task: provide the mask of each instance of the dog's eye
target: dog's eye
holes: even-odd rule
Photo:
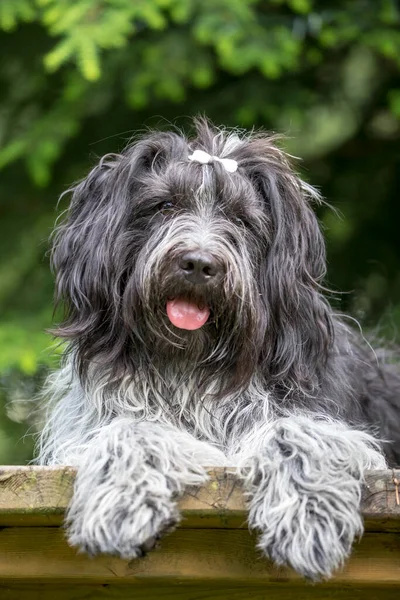
[[[172,210],[174,207],[173,203],[169,201],[163,201],[159,206],[159,210],[164,213],[166,213]]]

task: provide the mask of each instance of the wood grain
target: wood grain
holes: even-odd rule
[[[104,555],[93,559],[78,553],[65,542],[63,529],[56,527],[15,528],[11,527],[0,530],[0,582],[22,580],[39,583],[44,581],[55,582],[118,584],[129,583],[133,586],[144,586],[152,582],[167,585],[171,583],[192,584],[206,582],[210,585],[233,586],[237,584],[250,586],[277,583],[289,583],[300,587],[308,585],[291,569],[277,567],[260,555],[256,547],[256,538],[243,529],[179,529],[162,539],[159,550],[152,551],[143,559],[127,561]],[[332,587],[377,585],[387,587],[400,584],[400,535],[391,533],[367,533],[355,547],[350,562],[328,583]],[[321,588],[328,584],[319,584]]]
[[[313,586],[288,568],[279,568],[260,555],[256,545],[256,536],[250,535],[246,523],[246,507],[241,483],[232,469],[209,469],[209,481],[200,488],[189,488],[179,503],[183,518],[182,524],[176,531],[162,539],[159,549],[138,560],[126,561],[104,555],[92,558],[79,554],[67,544],[61,523],[72,494],[75,474],[72,468],[0,467],[0,582],[0,598],[6,600],[186,600],[277,600],[394,600],[399,598],[400,580],[400,528],[400,507],[397,503],[394,478],[400,479],[400,471],[369,472],[364,488],[362,506],[369,531],[355,547],[348,563],[331,581]]]
[[[64,512],[71,498],[75,473],[74,469],[67,467],[60,468],[44,467],[4,467],[0,468],[0,526],[48,526],[61,524]],[[182,528],[246,528],[246,509],[241,484],[232,469],[215,468],[209,470],[210,480],[200,488],[188,488],[179,503],[183,516]],[[395,471],[375,471],[367,474],[363,495],[362,508],[368,530],[373,531],[400,531],[400,506],[396,502],[394,478],[400,479],[400,470]]]
[[[267,585],[256,583],[250,587],[246,584],[220,585],[214,582],[176,583],[171,582],[167,586],[159,583],[153,585],[149,584],[134,587],[129,584],[69,584],[65,586],[54,584],[32,584],[0,585],[0,599],[5,600],[399,600],[399,586],[393,586],[382,588],[369,585],[355,588],[344,586],[340,588],[327,585],[305,586],[295,586],[291,583],[271,583]]]

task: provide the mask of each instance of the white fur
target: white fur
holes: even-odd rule
[[[276,421],[250,433],[242,439],[241,468],[249,495],[249,525],[260,531],[259,547],[278,564],[289,564],[297,571],[314,580],[331,576],[350,554],[354,539],[363,533],[363,525],[360,513],[361,488],[366,469],[385,469],[386,462],[375,439],[365,432],[350,430],[345,424],[320,416],[293,415]]]
[[[187,485],[199,485],[207,479],[204,465],[224,464],[224,455],[206,443],[197,440],[189,434],[173,427],[149,422],[134,423],[128,418],[118,418],[97,432],[90,445],[80,458],[74,496],[67,515],[70,543],[92,554],[99,552],[115,554],[125,558],[135,558],[152,548],[162,533],[173,528],[180,519],[176,506],[176,499]]]
[[[249,525],[261,532],[259,547],[278,564],[288,564],[311,579],[328,577],[339,567],[350,553],[353,541],[363,530],[359,507],[365,470],[385,468],[386,463],[375,439],[368,433],[351,429],[347,425],[324,416],[297,414],[275,419],[269,397],[255,381],[248,391],[253,401],[228,399],[217,410],[207,395],[201,400],[186,384],[176,401],[180,406],[180,417],[173,420],[159,395],[157,409],[147,399],[158,392],[147,388],[144,380],[122,386],[119,394],[108,398],[105,386],[98,384],[88,395],[78,384],[70,361],[50,382],[56,402],[43,434],[40,461],[46,464],[69,464],[79,467],[74,496],[67,518],[70,543],[90,553],[105,552],[128,558],[140,556],[155,544],[161,533],[172,528],[179,520],[175,501],[188,485],[199,485],[206,480],[205,467],[236,465],[247,490],[249,506]],[[190,427],[188,432],[182,425],[185,414]]]
[[[250,527],[260,531],[259,548],[279,564],[288,564],[313,581],[330,576],[350,553],[353,541],[363,531],[359,508],[365,470],[386,467],[382,451],[368,428],[400,440],[397,412],[400,379],[382,370],[331,310],[319,286],[326,269],[324,242],[309,200],[320,201],[319,194],[293,174],[288,158],[276,145],[274,136],[212,130],[204,120],[198,121],[198,137],[192,141],[173,133],[156,133],[139,140],[120,155],[106,157],[72,191],[71,209],[54,233],[52,260],[56,275],[57,298],[66,304],[66,316],[57,333],[71,342],[62,369],[50,377],[44,393],[49,407],[38,450],[40,464],[65,464],[78,467],[73,499],[66,518],[70,543],[91,554],[106,552],[130,559],[141,556],[180,520],[176,503],[186,486],[201,485],[206,478],[206,467],[236,465],[247,495]],[[182,297],[211,309],[208,326],[191,333],[172,327],[164,308],[170,298]],[[216,267],[201,282],[190,279],[181,264],[185,254],[196,251]],[[209,164],[193,164],[187,156],[197,150],[220,159]],[[239,167],[232,174],[221,167],[220,161]]]

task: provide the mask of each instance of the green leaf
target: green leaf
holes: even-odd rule
[[[400,89],[393,89],[388,92],[388,97],[389,107],[393,115],[400,119]]]
[[[79,40],[79,45],[77,50],[80,69],[84,77],[89,81],[95,81],[99,79],[101,73],[100,69],[99,54],[95,44],[88,38],[83,38]]]
[[[312,9],[312,2],[309,0],[289,0],[288,3],[291,8],[296,12],[298,13],[305,14],[309,13]]]
[[[20,21],[25,22],[33,21],[37,16],[37,12],[32,0],[1,0],[0,5],[0,28],[9,32],[15,29]]]

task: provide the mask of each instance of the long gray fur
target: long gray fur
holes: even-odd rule
[[[385,365],[362,337],[350,330],[331,309],[320,286],[326,269],[324,241],[310,203],[320,201],[318,193],[297,176],[273,136],[224,131],[201,119],[195,122],[196,136],[191,140],[176,132],[152,133],[134,142],[121,155],[106,155],[84,180],[72,188],[71,206],[53,238],[53,263],[56,274],[57,301],[65,304],[65,319],[54,332],[69,341],[62,368],[49,378],[44,394],[49,410],[38,450],[40,464],[70,464],[78,467],[75,492],[67,517],[70,543],[92,554],[104,552],[137,559],[180,520],[175,503],[187,485],[199,485],[206,479],[205,466],[237,465],[248,492],[249,525],[260,532],[259,547],[278,564],[288,564],[313,581],[331,576],[350,553],[353,541],[363,530],[359,509],[364,471],[398,463],[400,455],[399,375],[395,365]],[[198,331],[177,330],[167,318],[165,306],[170,297],[183,297],[211,308],[210,320]],[[202,285],[185,280],[177,265],[183,252],[207,250],[223,274]],[[229,174],[220,162],[202,165],[187,158],[196,149],[238,161],[238,171]]]

